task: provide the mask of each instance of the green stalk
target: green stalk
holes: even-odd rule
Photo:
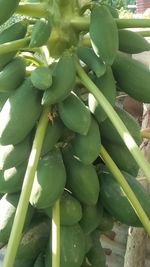
[[[141,130],[141,137],[144,138],[149,139],[150,141],[150,128],[149,131],[146,129],[145,130]]]
[[[76,68],[77,72],[82,84],[91,92],[96,99],[107,115],[113,124],[117,131],[129,150],[135,160],[139,166],[143,171],[149,180],[150,182],[150,166],[149,164],[142,153],[132,137],[122,121],[111,105],[101,92],[100,90],[93,82],[89,77],[81,66],[78,60],[76,60]]]
[[[30,155],[27,168],[25,175],[21,193],[14,220],[9,240],[5,256],[4,258],[3,267],[13,267],[19,244],[20,241],[23,228],[26,215],[29,202],[30,194],[31,194],[32,186],[40,155],[41,149],[45,134],[48,122],[48,115],[49,109],[47,106],[43,111],[38,125],[33,143],[32,149]]]
[[[114,176],[114,177],[122,188],[125,193],[127,196],[127,197],[134,209],[141,222],[146,230],[149,236],[150,236],[150,221],[137,198],[122,174],[107,152],[103,146],[101,146],[100,150],[100,154],[106,165]]]
[[[146,30],[148,31],[144,30],[145,31],[135,31],[144,37],[149,37],[150,35],[150,31]]]
[[[54,204],[52,211],[52,267],[60,267],[60,202],[58,199]]]
[[[17,8],[16,11],[16,13],[23,15],[36,17],[40,18],[41,17],[47,17],[48,13],[48,7],[47,3],[23,3],[21,2]]]
[[[117,24],[118,28],[141,28],[150,27],[150,19],[115,19],[115,20]],[[71,19],[70,23],[76,30],[81,31],[89,31],[90,20],[90,16],[87,16],[83,17],[79,16]]]
[[[3,43],[5,44],[0,44],[0,55],[10,52],[22,49],[28,46],[30,41],[30,37],[26,37],[28,38],[25,38],[9,42]]]

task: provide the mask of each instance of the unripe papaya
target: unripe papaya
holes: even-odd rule
[[[118,48],[118,43],[119,45],[118,38],[118,31],[116,23],[107,7],[103,5],[95,4],[92,9],[91,14],[90,29],[89,29],[92,46],[96,54],[108,65],[112,65],[113,62],[115,58]]]
[[[34,263],[35,264],[31,266],[33,267],[44,267],[44,255],[43,254],[39,254]],[[27,265],[27,267],[28,267],[28,266]]]
[[[118,52],[112,67],[114,75],[119,87],[125,92],[132,97],[137,100],[141,102],[148,103],[150,103],[149,85],[150,83],[150,70],[142,63],[137,60],[131,58],[124,54],[120,52]]]
[[[60,197],[63,192],[65,186],[66,180],[66,173],[62,158],[61,153],[58,149],[54,149],[48,154],[40,160],[37,169],[35,176],[31,193],[30,198],[30,202],[34,207],[41,208],[46,208],[50,206]]]
[[[14,1],[6,0],[0,0],[0,25],[2,25],[5,21],[9,19],[15,11],[17,7],[19,4],[20,0],[12,0]]]
[[[20,57],[16,57],[5,66],[0,72],[0,92],[4,92],[11,91],[15,90],[21,83],[24,79],[25,75],[25,67],[26,69],[25,61],[24,59]]]
[[[35,87],[36,88],[40,90],[45,90],[49,88],[52,84],[52,76],[51,69],[48,67],[44,66],[40,66],[36,68],[31,74],[31,81]]]
[[[66,51],[68,52],[64,52],[63,54],[56,65],[53,72],[53,81],[52,85],[49,89],[44,92],[42,100],[42,104],[45,105],[49,105],[54,104],[58,102],[63,101],[69,94],[74,87],[75,86],[76,76],[75,64],[73,55],[70,52]]]
[[[72,147],[71,151],[74,156],[78,159],[85,164],[89,164],[93,162],[98,156],[99,155],[99,151],[101,144],[101,138],[98,124],[94,117],[92,117],[90,126],[88,131],[86,135],[84,135],[76,134],[72,142]]]
[[[22,141],[29,133],[31,131],[40,115],[42,108],[41,103],[40,105],[41,100],[41,96],[39,90],[35,90],[30,80],[31,79],[26,79],[18,88],[18,89],[13,92],[7,100],[4,105],[1,111],[0,116],[0,122],[1,120],[0,129],[0,143],[3,145],[13,144],[14,145]]]
[[[16,259],[14,263],[13,267],[21,267],[19,266],[24,267],[33,267],[34,261],[35,260],[32,260],[28,259],[30,260],[26,259]]]
[[[61,101],[58,105],[58,109],[60,117],[67,128],[82,135],[86,135],[89,129],[91,121],[91,115],[89,110],[78,96],[73,92],[71,92],[69,96],[62,102]]]
[[[7,93],[1,92],[0,93],[0,111],[1,111],[5,103],[9,96],[10,96],[11,92],[5,92]]]

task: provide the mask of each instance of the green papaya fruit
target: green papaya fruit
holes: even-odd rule
[[[32,84],[29,79],[26,79],[16,91],[12,94],[10,96],[5,103],[1,111],[0,116],[0,122],[1,120],[0,129],[0,143],[3,145],[13,144],[14,145],[22,141],[30,132],[31,131],[40,115],[42,108],[41,103],[40,105],[41,97],[40,92],[33,87]]]
[[[111,5],[107,4],[105,4],[105,5],[110,12],[114,19],[115,18],[119,18],[119,15],[118,10]]]
[[[60,266],[63,267],[77,267],[81,266],[82,263],[84,258],[85,250],[85,241],[84,234],[81,227],[80,228],[79,224],[76,224],[72,226],[61,226],[60,229]],[[51,267],[52,265],[51,260],[52,262],[51,256],[51,252],[50,254],[51,248],[51,238],[46,252],[45,263],[45,267]]]
[[[110,67],[107,67],[105,74],[99,78],[96,78],[94,82],[95,82],[96,85],[106,98],[113,107],[115,105],[116,95],[116,86],[112,71]],[[90,110],[94,115],[97,121],[100,123],[105,120],[107,116],[105,112],[101,106],[99,104],[93,95],[90,93],[88,97],[88,105]]]
[[[103,61],[102,61],[100,57],[99,57],[94,53],[93,49],[86,47],[81,47],[81,46],[77,48],[77,54],[80,60],[84,62],[89,68],[91,70],[95,73],[97,77],[98,77],[102,76],[105,72],[106,70],[106,66]]]
[[[83,203],[89,205],[95,205],[97,202],[99,194],[100,188],[97,174],[95,169],[93,165],[92,164],[86,165],[74,158],[73,156],[68,149],[64,149],[63,152],[63,157],[67,173],[67,187],[69,187],[69,190],[72,191],[73,195]]]
[[[27,163],[26,161],[15,167],[13,167],[5,170],[1,170],[0,173],[0,192],[3,193],[15,193],[21,191],[21,189],[25,173],[27,165]]]
[[[119,29],[118,33],[119,35],[119,50],[123,52],[131,54],[135,54],[150,50],[150,45],[148,41],[141,35],[138,33],[134,31],[134,32],[130,30],[124,29]]]
[[[42,100],[42,104],[45,105],[49,105],[54,104],[61,101],[65,99],[73,89],[75,85],[76,78],[76,74],[74,58],[72,54],[66,50],[60,58],[54,69],[53,74],[53,81],[52,85],[49,89],[44,92]]]
[[[28,158],[31,148],[31,137],[29,134],[23,141],[15,145],[8,145],[4,146],[0,145],[0,170],[5,170],[11,168],[15,166],[15,167],[19,165]]]
[[[111,231],[114,225],[114,219],[112,215],[105,209],[103,209],[103,213],[100,220],[99,224],[97,228],[99,230],[102,232]]]
[[[24,79],[25,75],[25,70],[26,64],[25,66],[25,61],[24,59],[20,57],[16,57],[5,66],[0,72],[0,92],[5,92],[15,90],[21,83]]]
[[[89,235],[85,235],[85,254],[87,254],[92,247],[93,243],[92,238],[90,233]]]
[[[13,24],[4,30],[0,33],[0,44],[1,44],[13,41],[20,39],[24,37],[27,31],[27,25],[26,21],[22,21],[24,20],[17,22]],[[4,66],[12,60],[12,58],[16,55],[17,51],[13,51],[13,52],[6,53],[2,55],[0,55],[0,71],[2,70]]]
[[[35,260],[39,254],[45,250],[48,240],[50,229],[50,222],[48,218],[46,217],[42,217],[37,220],[33,220],[29,226],[23,234],[22,238],[19,245],[16,257],[16,259],[33,260]]]
[[[61,121],[58,117],[56,117],[53,119],[53,123],[52,121],[49,122],[47,127],[46,132],[43,143],[41,151],[41,156],[43,156],[48,153],[51,149],[53,149],[55,145],[60,138],[63,132],[63,129],[64,127]]]
[[[134,176],[137,176],[139,170],[139,166],[138,165],[129,151],[127,147],[123,144],[124,145],[119,145],[108,141],[105,139],[104,141],[103,139],[103,144],[110,156],[111,157],[118,167],[118,168],[123,170],[129,173]]]
[[[35,88],[36,88],[40,90],[47,90],[52,84],[52,76],[51,69],[48,67],[44,66],[40,66],[36,68],[31,74],[31,81]]]
[[[113,73],[118,85],[122,90],[135,99],[141,102],[148,103],[150,103],[149,85],[150,81],[150,72],[148,68],[142,63],[130,57],[129,57],[121,52],[118,52],[116,56],[115,60],[112,66]]]
[[[13,267],[21,267],[19,266],[24,267],[33,267],[34,261],[35,260],[29,260],[31,259],[27,260],[29,259],[25,260],[27,259],[23,260],[25,259],[16,259],[14,263]]]
[[[61,101],[58,105],[58,111],[61,119],[67,128],[82,135],[86,135],[89,129],[91,121],[91,115],[89,110],[78,96],[73,92],[71,92],[69,96],[62,102]]]
[[[102,190],[101,191],[101,198],[103,202],[103,204],[106,209],[115,219],[125,224],[136,227],[141,227],[142,225],[136,213],[123,190],[120,186],[115,179],[112,174],[108,173],[101,173],[100,176],[100,182]],[[136,178],[126,172],[122,171],[122,173],[124,177],[132,189],[132,190],[136,196],[146,213],[147,213],[148,217],[150,217],[150,197],[139,182],[139,181],[135,179]]]
[[[76,134],[75,137],[72,142],[72,147],[71,151],[74,157],[75,157],[81,161],[85,164],[89,164],[91,163],[98,157],[101,144],[101,138],[98,124],[94,117],[92,117],[90,127],[87,134],[85,135]]]
[[[91,14],[89,31],[90,35],[90,37],[93,49],[98,56],[108,65],[112,65],[113,62],[115,58],[118,48],[119,43],[118,40],[118,32],[117,25],[110,12],[107,7],[103,5],[95,4],[92,9]]]
[[[20,0],[12,0],[14,1],[8,0],[0,0],[0,25],[1,25],[10,18],[15,11],[17,7],[19,4]]]
[[[30,202],[34,207],[39,208],[46,208],[50,206],[60,197],[63,192],[65,186],[66,180],[66,173],[62,158],[61,153],[59,149],[53,149],[53,150],[39,161],[37,169],[35,176],[31,193],[30,198]]]
[[[49,38],[51,33],[51,29],[52,29],[50,21],[44,18],[40,18],[42,19],[38,19],[35,23],[32,30],[30,44],[29,42],[29,47],[31,48],[43,46],[48,40]]]
[[[127,112],[119,107],[115,106],[114,108],[116,112],[120,118],[127,128],[133,138],[137,144],[138,145],[140,145],[142,141],[142,139],[140,133],[140,127],[136,120]],[[110,142],[120,145],[124,145],[124,143],[117,131],[113,124],[112,123],[108,117],[106,120],[100,123],[100,130],[102,138],[104,138],[108,140]]]
[[[43,254],[39,254],[37,258],[34,263],[35,264],[31,266],[35,267],[44,267],[45,266],[44,263],[44,258]]]
[[[1,92],[0,93],[0,111],[1,111],[5,103],[9,96],[10,96],[11,92],[5,92],[7,93]]]
[[[9,238],[15,214],[19,199],[20,195],[21,194],[6,194],[1,198],[0,203],[0,243],[2,242],[6,244]],[[25,223],[24,229],[29,225],[33,216],[34,211],[32,207],[29,205],[26,218]]]

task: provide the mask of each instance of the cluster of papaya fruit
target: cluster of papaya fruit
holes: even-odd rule
[[[22,235],[13,267],[52,267],[52,244],[51,223],[53,219],[53,205],[60,199],[60,267],[101,267],[106,265],[106,258],[100,242],[100,234],[112,229],[114,221],[117,220],[128,225],[141,227],[142,225],[135,211],[122,189],[106,166],[104,161],[99,155],[101,146],[105,147],[111,157],[123,174],[148,216],[150,217],[150,198],[136,179],[139,170],[139,166],[127,148],[110,119],[93,94],[88,92],[81,80],[76,66],[79,62],[86,74],[97,88],[107,99],[127,128],[138,146],[142,143],[139,123],[129,114],[118,106],[116,98],[121,90],[139,101],[149,103],[150,99],[149,89],[150,79],[149,69],[137,61],[131,58],[127,54],[139,53],[150,49],[150,45],[140,34],[123,29],[118,30],[115,18],[117,14],[115,10],[103,4],[92,2],[80,8],[78,1],[71,1],[58,1],[60,10],[57,20],[54,15],[52,21],[47,17],[34,20],[31,28],[28,19],[18,21],[4,30],[0,34],[0,197],[0,248],[7,246],[24,180],[27,166],[32,168],[32,160],[28,161],[35,135],[43,108],[49,106],[48,122],[34,179]],[[69,20],[74,12],[84,15],[86,9],[90,9],[90,23],[88,33],[74,29],[67,19]],[[6,1],[0,0],[0,23],[2,24],[15,12],[20,1]],[[57,50],[56,54],[62,53],[57,59],[53,58],[50,64],[48,60],[42,59],[43,51],[39,49],[45,45],[50,51],[53,43],[53,51]],[[60,40],[53,38],[51,43],[51,34],[54,38],[53,26],[59,33],[65,29],[68,38],[74,35],[74,41]],[[27,48],[14,46],[22,40],[26,41]],[[9,50],[1,53],[4,44],[9,46]],[[49,10],[57,4],[49,1]],[[90,41],[87,45],[83,44],[88,37]],[[38,59],[35,51],[42,52]],[[31,5],[27,2],[27,7]],[[76,41],[76,46],[72,47]]]

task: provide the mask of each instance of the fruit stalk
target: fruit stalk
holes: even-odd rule
[[[60,203],[59,198],[54,204],[52,211],[52,267],[60,267]]]
[[[149,164],[142,153],[127,129],[122,121],[114,110],[113,108],[104,96],[93,82],[86,73],[81,66],[78,60],[76,60],[76,68],[77,72],[82,84],[92,93],[111,121],[115,127],[123,141],[129,150],[135,160],[141,169],[142,169],[146,176],[149,181],[150,181],[150,166]]]
[[[30,37],[25,38],[21,39],[15,41],[7,42],[3,44],[0,45],[0,55],[4,55],[3,54],[18,50],[24,48],[28,46],[30,41]]]
[[[48,7],[47,3],[42,3],[38,2],[40,3],[20,3],[16,10],[16,13],[28,16],[39,17],[39,18],[42,17],[46,17],[48,13]]]
[[[32,187],[33,182],[39,159],[42,145],[46,130],[48,123],[48,115],[49,109],[47,106],[43,111],[37,128],[32,148],[29,159],[28,164],[25,175],[21,193],[14,220],[9,240],[5,256],[4,258],[3,267],[12,267],[14,266],[14,262],[19,244],[25,219]]]
[[[136,213],[144,227],[149,235],[150,235],[150,221],[148,217],[142,207],[128,183],[126,181],[124,177],[116,165],[107,152],[103,146],[101,146],[100,151],[100,155],[104,161],[106,165],[114,176],[114,177],[120,185],[127,196]]]

